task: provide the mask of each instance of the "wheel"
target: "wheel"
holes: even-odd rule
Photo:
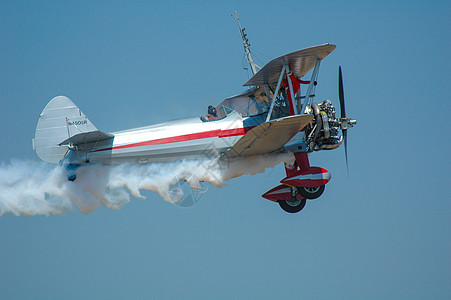
[[[296,213],[302,210],[304,207],[306,203],[306,199],[302,198],[298,193],[296,200],[292,201],[279,200],[278,202],[281,208],[285,211],[289,213]]]
[[[320,185],[322,186],[314,187],[297,187],[298,193],[303,197],[307,199],[315,199],[319,197],[323,194],[325,187],[325,185]]]
[[[75,181],[77,177],[75,171],[81,166],[78,164],[73,164],[69,163],[64,165],[65,168],[68,173],[67,172],[67,177],[68,181],[72,181],[71,182]]]

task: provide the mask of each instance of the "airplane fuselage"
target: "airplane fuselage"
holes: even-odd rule
[[[164,123],[127,130],[112,133],[114,139],[81,145],[71,149],[66,158],[68,163],[75,164],[81,164],[86,162],[99,163],[118,163],[131,162],[146,163],[198,158],[200,157],[217,158],[229,149],[249,130],[263,123],[267,115],[243,118],[236,111],[221,120],[205,122],[198,118],[192,118],[170,121]]]

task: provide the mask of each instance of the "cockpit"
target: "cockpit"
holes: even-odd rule
[[[234,111],[236,111],[241,114],[242,117],[249,117],[267,114],[269,109],[269,105],[264,88],[253,88],[248,90],[243,93],[228,98],[215,107],[216,117],[211,113],[212,111],[209,107],[207,116],[201,116],[201,120],[205,122],[213,121],[222,119],[226,117]]]

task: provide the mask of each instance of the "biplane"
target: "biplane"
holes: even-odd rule
[[[294,154],[295,160],[294,164],[285,164],[286,177],[281,180],[279,185],[262,195],[266,199],[279,203],[282,209],[290,213],[298,212],[304,208],[307,199],[314,199],[320,197],[331,178],[330,172],[321,167],[310,166],[309,154],[316,151],[337,149],[344,141],[346,160],[347,156],[346,146],[347,130],[357,122],[346,116],[341,68],[339,68],[339,97],[341,113],[337,118],[335,108],[329,99],[318,103],[314,102],[320,62],[335,49],[336,45],[326,44],[295,51],[274,59],[261,68],[254,63],[245,31],[241,27],[237,14],[235,13],[247,60],[250,64],[253,75],[244,85],[248,89],[240,94],[227,98],[209,111],[211,115],[167,122],[160,124],[110,133],[98,130],[86,116],[69,98],[62,96],[55,97],[46,105],[39,118],[33,143],[33,147],[40,159],[46,162],[65,165],[68,170],[68,180],[72,181],[76,180],[76,170],[78,166],[89,163],[115,164],[122,163],[148,163],[199,158],[205,155],[206,151],[218,159],[225,160],[273,153],[290,152]],[[309,81],[301,79],[310,71]],[[301,85],[306,85],[305,93],[301,95]]]

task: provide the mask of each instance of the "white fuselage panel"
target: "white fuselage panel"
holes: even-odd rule
[[[148,162],[164,161],[202,157],[218,157],[234,145],[245,133],[245,129],[243,125],[243,118],[238,113],[234,112],[224,119],[214,121],[206,122],[201,121],[200,118],[193,118],[168,122],[156,125],[133,129],[114,133],[114,139],[105,144],[99,145],[90,145],[90,150],[87,154],[86,160],[92,162],[112,163],[133,162],[150,163]],[[75,159],[86,159],[82,156]]]

